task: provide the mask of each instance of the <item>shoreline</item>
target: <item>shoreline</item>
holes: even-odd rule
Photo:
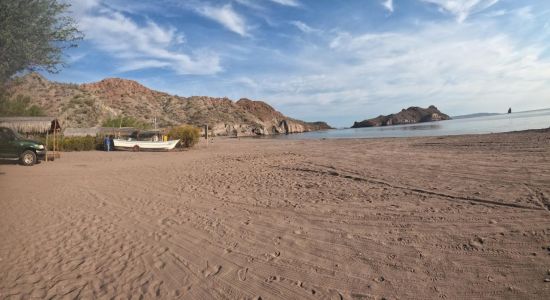
[[[508,131],[500,132],[467,133],[467,134],[462,133],[442,135],[405,136],[383,136],[361,137],[307,137],[302,139],[298,138],[294,138],[306,134],[312,134],[329,131],[337,131],[354,129],[363,129],[361,128],[344,128],[340,129],[336,128],[314,131],[298,133],[257,136],[216,136],[215,139],[238,139],[242,138],[251,139],[296,140],[314,140],[318,139],[323,140],[345,140],[384,139],[393,139],[422,138],[450,137],[465,136],[479,136],[497,134],[512,134],[528,132],[550,132],[550,127],[543,127],[545,128],[540,128]],[[364,127],[367,128],[390,128],[388,127]],[[411,126],[409,125],[395,125],[391,127],[400,126]],[[290,138],[283,138],[286,136]],[[426,124],[425,122],[420,124]]]

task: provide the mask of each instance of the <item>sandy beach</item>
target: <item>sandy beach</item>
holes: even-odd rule
[[[207,147],[203,144],[190,151],[165,153],[99,152],[63,153],[61,160],[30,167],[8,164],[0,164],[0,299],[103,298],[130,299],[151,298],[176,299],[550,299],[550,129],[517,133],[446,137],[347,140],[219,139]]]

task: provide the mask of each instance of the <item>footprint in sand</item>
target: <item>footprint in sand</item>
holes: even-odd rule
[[[240,269],[238,272],[238,277],[240,281],[245,281],[246,279],[247,274],[248,270],[248,268],[243,268],[245,269]]]
[[[170,250],[169,249],[168,247],[163,247],[156,249],[154,254],[157,256],[160,256],[166,252]]]
[[[154,266],[158,269],[163,269],[165,265],[165,263],[161,261],[158,261],[154,263]]]
[[[267,283],[276,282],[280,282],[284,279],[280,276],[270,276],[264,281]]]
[[[344,298],[341,293],[335,290],[330,290],[330,299],[333,300],[343,300]]]
[[[221,271],[222,267],[220,265],[216,265],[211,267],[210,268],[207,260],[206,267],[202,272],[205,278],[216,275]]]

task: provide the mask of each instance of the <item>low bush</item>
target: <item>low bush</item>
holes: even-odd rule
[[[62,151],[85,151],[96,150],[98,147],[98,143],[96,137],[90,136],[86,136],[84,137],[65,137],[61,139],[60,147]],[[100,140],[99,145],[101,147],[101,142]]]
[[[75,151],[80,151],[103,150],[103,138],[101,137],[90,136],[80,137],[64,137],[62,136],[57,138],[59,138],[57,151],[64,151],[68,152]],[[52,136],[49,136],[47,148],[51,152],[53,149],[53,143],[54,141]],[[45,143],[45,137],[41,140]]]
[[[197,144],[200,138],[200,129],[194,126],[188,125],[182,125],[184,126],[175,127],[171,128],[168,134],[171,139],[180,139],[180,147],[190,148]]]

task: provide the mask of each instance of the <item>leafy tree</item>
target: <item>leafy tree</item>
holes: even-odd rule
[[[128,116],[118,116],[120,117],[110,118],[103,122],[102,126],[105,127],[131,127],[141,129],[148,129],[151,127],[150,124],[141,121],[135,118]]]
[[[194,126],[188,125],[182,125],[184,126],[175,127],[171,128],[168,134],[171,139],[179,139],[181,147],[189,148],[193,146],[198,143],[200,136],[200,129]]]
[[[82,34],[77,28],[74,19],[67,15],[67,11],[70,5],[57,0],[0,0],[0,83],[4,83],[12,76],[18,72],[26,70],[32,71],[42,69],[54,73],[59,71],[59,66],[64,66],[62,55],[64,49],[76,47],[76,42],[82,39]]]

